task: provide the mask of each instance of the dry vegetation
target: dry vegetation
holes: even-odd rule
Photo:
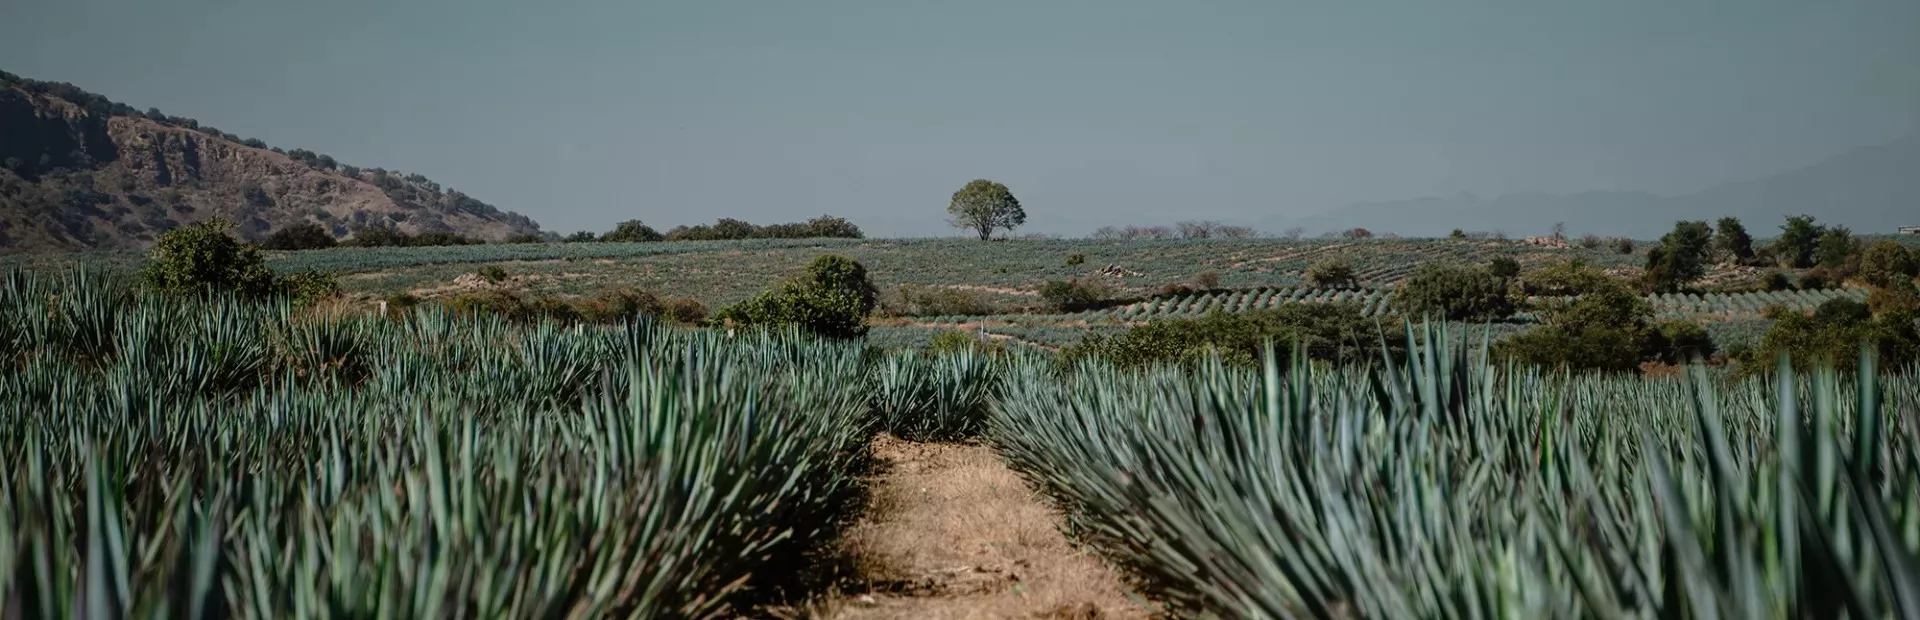
[[[1090,551],[1074,548],[1057,529],[1058,518],[991,449],[983,445],[916,443],[882,435],[873,446],[877,462],[869,508],[843,539],[843,550],[859,574],[841,586],[842,594],[819,601],[790,615],[835,618],[911,618],[929,620],[984,618],[1147,618],[1150,611],[1130,597],[1117,575]]]

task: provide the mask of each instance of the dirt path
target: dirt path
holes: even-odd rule
[[[1057,529],[1058,517],[987,446],[913,443],[882,435],[874,446],[878,465],[868,512],[848,531],[843,543],[860,576],[838,596],[811,606],[806,612],[815,617],[855,619],[900,618],[927,620],[986,618],[1050,618],[1099,619],[1152,617],[1148,609],[1130,597],[1120,579],[1096,555],[1073,548]]]

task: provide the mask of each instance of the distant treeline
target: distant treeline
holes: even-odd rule
[[[1095,231],[1090,237],[1099,240],[1179,239],[1207,239],[1211,238],[1234,239],[1249,239],[1259,236],[1258,232],[1249,227],[1228,225],[1215,221],[1190,220],[1179,222],[1174,227],[1160,226],[1141,227],[1137,226],[1116,227],[1107,225]]]
[[[758,225],[736,219],[722,218],[711,225],[679,226],[662,233],[640,220],[631,220],[619,223],[614,230],[598,235],[585,230],[565,237],[565,242],[641,242],[738,240],[752,239],[864,238],[864,234],[856,225],[845,219],[828,215],[823,215],[804,222]]]
[[[824,215],[804,222],[764,225],[756,225],[739,220],[722,218],[712,225],[680,226],[662,234],[639,220],[622,221],[613,231],[598,235],[590,232],[578,232],[563,239],[535,234],[519,234],[506,239],[502,243],[540,243],[558,240],[568,242],[643,242],[766,239],[845,238],[860,239],[865,237],[859,227],[843,218]],[[335,239],[323,226],[303,221],[275,231],[262,245],[265,249],[286,251],[346,247],[409,247],[479,245],[489,242],[449,232],[426,232],[410,235],[388,226],[368,226],[355,229],[351,237],[343,241]]]

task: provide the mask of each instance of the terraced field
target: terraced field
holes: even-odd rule
[[[1078,320],[1134,322],[1163,318],[1200,316],[1212,312],[1240,312],[1272,308],[1289,303],[1360,303],[1369,317],[1394,313],[1391,288],[1363,288],[1353,289],[1298,287],[1271,287],[1242,290],[1214,291],[1151,299],[1115,308],[1082,313]],[[1826,301],[1837,298],[1864,300],[1866,293],[1858,288],[1759,292],[1694,294],[1656,294],[1646,297],[1659,317],[1674,319],[1729,319],[1758,317],[1769,306],[1779,305],[1794,310],[1809,311]]]
[[[985,328],[988,333],[1016,345],[1059,346],[1076,342],[1090,330],[1114,330],[1156,319],[1268,308],[1285,303],[1358,302],[1373,316],[1392,313],[1391,288],[1424,265],[1438,263],[1484,263],[1496,257],[1512,257],[1527,267],[1575,258],[1616,271],[1632,271],[1645,257],[1598,249],[1537,247],[1511,241],[1410,239],[1334,240],[1015,240],[984,243],[970,239],[859,240],[831,239],[653,243],[526,244],[411,248],[345,248],[268,255],[271,268],[284,271],[332,271],[341,275],[342,288],[361,304],[404,291],[429,300],[466,291],[455,280],[483,268],[498,267],[510,276],[507,286],[522,293],[568,296],[588,295],[611,286],[631,286],[673,297],[691,297],[713,309],[750,297],[823,252],[843,254],[861,261],[884,292],[910,286],[959,288],[1001,310],[999,315],[924,317],[876,328],[871,343],[885,347],[918,346],[940,330]],[[1805,311],[1834,296],[1862,297],[1858,290],[1650,297],[1660,317],[1745,324],[1732,333],[1752,331],[1762,309],[1774,303]],[[1144,299],[1127,305],[1073,314],[1045,314],[1036,291],[1048,280],[1102,278],[1121,296]],[[77,255],[5,257],[0,264],[44,269],[76,261],[113,271],[132,271],[142,258],[133,252],[95,252]],[[1351,290],[1306,287],[1302,273],[1313,264],[1334,257],[1353,264],[1360,284]],[[1219,276],[1216,291],[1168,297],[1155,295],[1166,285],[1190,283],[1206,271]],[[1097,275],[1109,264],[1128,271],[1126,278]],[[1731,270],[1711,277],[1738,280],[1752,275]]]
[[[1578,257],[1604,267],[1628,267],[1643,259],[1602,250],[1536,248],[1513,242],[1421,240],[1309,241],[1261,240],[1175,240],[1119,241],[1064,240],[983,242],[961,239],[919,239],[915,240],[768,240],[760,241],[614,244],[541,244],[300,252],[273,256],[271,267],[286,270],[328,270],[344,273],[343,284],[352,294],[381,295],[404,291],[431,291],[481,267],[500,266],[534,293],[581,294],[609,284],[622,284],[697,298],[711,308],[749,297],[815,256],[832,251],[862,261],[882,288],[908,285],[965,287],[1012,302],[1030,295],[1048,280],[1096,276],[1099,269],[1112,264],[1140,275],[1110,279],[1124,294],[1145,295],[1166,285],[1188,282],[1203,272],[1215,272],[1224,288],[1300,286],[1305,268],[1320,260],[1337,257],[1350,260],[1363,284],[1383,287],[1404,278],[1423,264],[1435,262],[1486,262],[1497,256],[1512,256],[1527,266]],[[1077,254],[1082,262],[1068,265]]]

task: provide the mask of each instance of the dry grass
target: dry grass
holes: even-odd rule
[[[1057,530],[1058,517],[989,448],[980,445],[920,444],[882,435],[874,446],[878,468],[867,513],[847,532],[842,544],[860,576],[841,588],[847,593],[809,605],[795,615],[846,619],[899,618],[926,620],[985,618],[1148,618],[1153,614],[1129,597],[1122,581],[1096,555],[1073,547]]]

